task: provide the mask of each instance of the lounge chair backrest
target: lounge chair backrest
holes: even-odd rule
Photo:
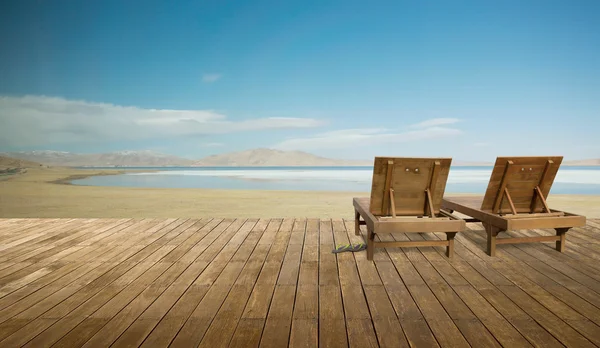
[[[393,215],[394,209],[397,216],[418,216],[429,215],[430,210],[426,192],[428,188],[431,198],[431,206],[435,214],[439,214],[440,207],[444,193],[452,158],[413,158],[391,157],[375,157],[374,164],[370,202],[370,212],[376,216],[388,216]]]
[[[543,194],[543,200],[547,198],[554,180],[563,158],[562,156],[541,157],[498,157],[493,168],[488,186],[480,209],[487,212],[504,214],[521,213],[536,213],[545,212],[544,201],[539,198],[539,194]]]

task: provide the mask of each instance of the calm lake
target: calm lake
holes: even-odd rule
[[[164,188],[204,188],[227,189],[276,190],[344,191],[370,192],[373,167],[365,167],[191,167],[152,168],[148,167],[126,168],[158,171],[153,173],[131,173],[122,175],[90,177],[72,182],[77,185],[135,187]],[[570,167],[564,166],[559,169],[551,193],[560,194],[600,194],[600,166],[588,167]],[[492,170],[490,167],[451,167],[446,189],[446,193],[484,193]]]

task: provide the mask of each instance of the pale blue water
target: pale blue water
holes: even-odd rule
[[[275,190],[340,191],[370,192],[373,167],[359,167],[204,167],[200,168],[180,167],[163,168],[141,167],[128,169],[147,169],[159,172],[153,173],[135,173],[122,175],[90,177],[72,182],[77,185],[135,187],[164,188],[203,188],[226,189]],[[573,167],[563,166],[559,170],[550,193],[561,194],[600,194],[600,166],[588,167]],[[492,166],[486,167],[451,167],[445,193],[484,193],[492,170]]]

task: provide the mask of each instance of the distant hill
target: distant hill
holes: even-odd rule
[[[336,166],[372,166],[374,159],[360,160],[346,160],[327,158],[300,151],[285,151],[263,148],[213,155],[196,160],[192,160],[172,155],[159,153],[151,151],[123,151],[107,153],[85,154],[56,151],[35,151],[0,153],[1,158],[11,158],[2,160],[6,163],[12,163],[10,167],[17,167],[18,161],[31,167],[40,165],[57,166],[119,167],[158,167],[181,166],[197,166],[201,167],[214,166]],[[564,161],[563,166],[600,166],[600,159],[591,159],[587,160],[580,160]],[[457,167],[464,166],[492,166],[494,162],[476,161],[462,161],[454,158],[452,165]]]
[[[4,169],[9,168],[28,168],[41,167],[44,165],[43,164],[35,162],[0,155],[0,168]]]
[[[44,165],[39,163],[24,160],[0,155],[0,181],[5,180],[15,175],[20,174],[26,173],[29,168],[35,168],[44,167]]]
[[[304,152],[298,151],[285,151],[262,148],[250,150],[209,156],[196,162],[193,166],[347,166],[372,165],[372,161],[357,161],[333,159],[318,156]]]
[[[566,161],[565,160],[564,165],[573,166],[600,166],[600,159],[588,159],[586,160],[578,160]]]
[[[493,162],[475,161],[467,161],[453,160],[452,162],[452,166],[493,166],[494,164]]]
[[[175,156],[148,151],[124,151],[107,153],[91,154],[81,154],[68,152],[52,151],[29,151],[27,152],[22,152],[0,153],[0,155],[3,155],[30,161],[34,161],[48,165],[59,166],[92,166],[96,167],[109,166],[128,167],[151,166],[188,166],[194,163],[195,161]]]

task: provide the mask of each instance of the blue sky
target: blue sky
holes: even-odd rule
[[[492,160],[499,155],[564,155],[567,159],[600,158],[600,1],[401,1],[379,2],[337,1],[254,1],[240,2],[206,1],[1,1],[0,7],[0,151],[44,149],[85,152],[149,149],[194,158],[218,153],[263,147],[305,151],[329,157],[367,159],[377,155],[410,156],[448,156],[463,160]]]

